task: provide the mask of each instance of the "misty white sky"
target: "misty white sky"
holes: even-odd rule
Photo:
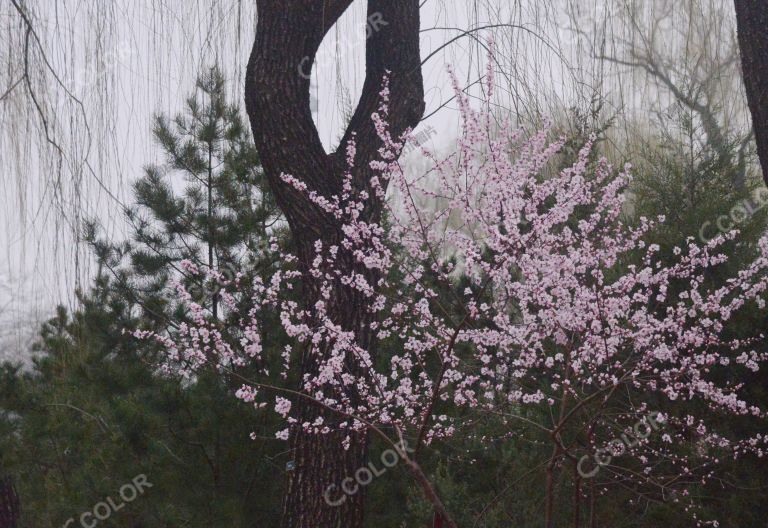
[[[149,133],[154,112],[174,113],[179,111],[201,68],[217,63],[229,78],[232,97],[241,102],[243,77],[256,22],[251,2],[206,0],[41,0],[36,3],[37,23],[47,57],[69,91],[84,103],[80,108],[49,75],[39,77],[54,138],[67,155],[63,160],[47,153],[51,148],[35,135],[36,117],[21,89],[0,104],[0,117],[5,123],[14,111],[26,116],[0,135],[4,199],[0,223],[0,293],[0,337],[10,338],[14,348],[30,334],[30,322],[47,318],[56,302],[72,305],[74,288],[87,285],[91,270],[87,249],[76,247],[72,229],[86,218],[98,218],[115,238],[124,237],[119,204],[130,203],[130,183],[141,175],[143,165],[164,161]],[[464,30],[487,25],[511,24],[516,27],[493,27],[475,34],[480,40],[491,31],[496,35],[501,55],[498,104],[517,113],[524,121],[533,110],[545,113],[586,100],[604,73],[577,43],[565,12],[576,12],[587,30],[611,19],[610,2],[581,2],[570,0],[483,0],[425,0],[422,12],[422,57],[426,57]],[[364,79],[365,1],[357,0],[326,38],[313,71],[313,94],[318,100],[317,122],[321,139],[329,149],[343,132],[345,110],[355,105]],[[486,52],[471,38],[462,38],[433,56],[423,67],[428,116],[452,96],[445,69],[451,63],[467,86],[482,74]],[[446,148],[459,130],[458,114],[450,103],[423,122],[418,129],[433,127],[437,133],[430,140],[433,147]],[[14,11],[0,7],[0,21],[13,20]],[[21,62],[21,55],[4,59]],[[623,98],[621,104],[637,107]]]

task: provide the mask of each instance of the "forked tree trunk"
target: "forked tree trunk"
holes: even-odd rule
[[[326,197],[340,193],[345,165],[345,148],[348,140],[355,134],[357,147],[353,185],[359,189],[367,188],[371,173],[368,163],[376,158],[380,143],[370,117],[377,110],[382,79],[389,70],[391,99],[389,121],[394,135],[419,123],[424,110],[419,44],[419,0],[369,0],[366,48],[366,76],[360,101],[336,153],[326,154],[311,116],[309,73],[323,38],[353,0],[257,0],[257,32],[246,75],[246,106],[262,164],[278,203],[289,223],[302,269],[306,271],[314,256],[313,246],[317,239],[331,245],[341,239],[339,223],[281,180],[281,173],[290,174],[307,184],[308,188]],[[294,429],[290,439],[294,467],[288,474],[282,521],[283,528],[362,528],[364,493],[360,490],[335,506],[328,504],[324,494],[334,484],[330,503],[341,501],[341,483],[366,464],[367,439],[365,434],[352,435],[349,449],[344,449],[342,442],[348,433],[343,431],[325,436],[311,436]],[[359,294],[337,285],[328,311],[339,325],[355,333],[359,345],[370,350],[369,321]],[[327,422],[338,423],[339,418],[325,415],[320,409],[302,399],[294,402],[300,421],[312,421],[322,415]],[[301,363],[302,374],[313,374],[327,351],[321,347],[304,349]],[[305,273],[303,299],[306,308],[311,309],[318,298],[317,284]],[[364,213],[369,220],[378,220],[383,206],[372,192]],[[353,373],[359,368],[352,357],[344,367]],[[348,257],[346,266],[351,273],[356,267]],[[376,277],[366,272],[374,285]]]
[[[741,55],[743,75],[747,98],[752,117],[754,134],[764,179],[768,184],[768,0],[735,0],[736,15],[739,46]]]

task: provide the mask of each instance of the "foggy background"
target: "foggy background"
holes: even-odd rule
[[[0,229],[0,357],[24,357],[40,322],[49,317],[57,304],[76,306],[75,289],[87,289],[94,269],[90,253],[79,239],[82,221],[96,217],[114,240],[125,237],[122,206],[131,202],[131,185],[146,164],[164,161],[150,134],[153,113],[176,114],[193,88],[196,75],[216,63],[225,74],[232,99],[241,102],[244,73],[255,30],[256,16],[254,2],[233,0],[32,0],[0,5],[0,177],[2,181]],[[477,94],[486,63],[486,37],[495,36],[498,91],[493,99],[500,115],[511,113],[520,124],[536,125],[544,118],[565,123],[564,116],[578,115],[599,122],[612,120],[609,155],[616,161],[632,160],[633,140],[638,135],[662,140],[666,120],[677,111],[690,112],[703,137],[719,133],[744,137],[745,158],[752,160],[748,115],[741,81],[732,2],[728,1],[423,0],[421,25],[427,117],[415,132],[425,131],[430,148],[446,149],[460,128],[445,67],[452,64],[469,94]],[[320,136],[328,149],[335,146],[358,99],[364,78],[366,1],[358,0],[327,35],[313,70],[312,101]],[[29,34],[15,5],[23,5],[35,31]],[[405,160],[418,167],[418,151],[412,151]]]

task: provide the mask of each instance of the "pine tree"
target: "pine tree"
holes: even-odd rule
[[[180,280],[215,317],[219,317],[218,290],[215,284],[204,284],[199,277],[190,277],[179,264],[186,259],[201,267],[217,271],[231,281],[239,271],[246,275],[269,267],[269,263],[259,259],[270,236],[279,235],[282,224],[271,194],[268,189],[249,131],[244,125],[238,107],[226,101],[226,82],[217,68],[213,68],[198,78],[196,92],[186,100],[186,111],[170,119],[163,115],[155,116],[153,135],[167,157],[165,164],[148,166],[143,176],[134,185],[135,205],[124,212],[132,230],[132,239],[119,245],[97,239],[97,226],[93,223],[87,226],[86,237],[92,244],[102,269],[113,275],[113,286],[142,306],[146,317],[164,323],[174,312],[172,280]]]
[[[142,526],[252,526],[252,518],[261,518],[260,526],[276,526],[281,488],[272,484],[280,445],[274,440],[272,418],[233,398],[231,384],[212,374],[202,373],[193,382],[158,376],[156,351],[125,333],[137,328],[159,328],[184,320],[172,281],[181,280],[216,317],[220,317],[217,285],[186,274],[180,263],[183,259],[216,270],[228,279],[242,272],[244,288],[256,273],[268,276],[273,263],[261,256],[271,236],[281,236],[281,222],[265,184],[248,128],[244,127],[238,108],[226,100],[226,82],[215,67],[199,77],[194,94],[187,99],[185,111],[172,119],[161,115],[155,118],[153,133],[166,158],[162,164],[149,166],[134,186],[134,205],[125,211],[131,238],[118,244],[102,239],[95,221],[86,226],[87,239],[92,245],[100,268],[90,291],[80,294],[80,308],[72,314],[61,308],[43,328],[35,350],[39,356],[29,373],[9,364],[3,368],[0,391],[0,449],[9,472],[18,477],[19,492],[24,502],[24,526],[59,526],[112,495],[138,474],[145,474],[153,486],[146,494],[110,517],[110,525],[131,528]],[[282,351],[280,336],[268,337],[264,345]]]

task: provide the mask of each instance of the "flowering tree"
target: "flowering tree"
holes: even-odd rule
[[[250,296],[254,307],[235,328],[224,328],[179,285],[193,322],[166,336],[137,331],[137,337],[157,339],[168,351],[169,367],[190,375],[209,365],[243,383],[236,396],[259,407],[273,406],[287,424],[276,436],[287,440],[292,427],[314,434],[368,431],[397,446],[407,439],[415,451],[400,454],[447,527],[457,525],[417,461],[420,447],[456,434],[458,411],[493,413],[508,425],[505,437],[536,430],[553,448],[546,465],[545,525],[554,526],[554,477],[566,466],[573,468],[575,516],[578,525],[583,480],[600,474],[643,496],[682,501],[689,487],[710,477],[720,457],[765,453],[766,436],[731,438],[717,430],[719,416],[766,418],[763,410],[743,399],[744,380],[766,360],[756,341],[729,338],[723,328],[736,311],[764,307],[768,262],[768,238],[760,241],[755,262],[721,287],[708,287],[707,273],[727,260],[721,247],[738,236],[736,231],[716,237],[703,247],[693,242],[674,250],[674,264],[662,265],[658,246],[644,242],[661,218],[630,221],[624,215],[629,168],[616,172],[605,159],[594,158],[593,141],[587,141],[568,168],[555,170],[565,140],[548,141],[548,128],[527,138],[507,122],[495,127],[488,103],[475,110],[453,79],[464,127],[454,153],[442,159],[422,149],[433,165],[428,173],[409,178],[397,158],[411,132],[393,138],[388,128],[389,88],[385,78],[378,111],[371,116],[382,145],[370,179],[360,186],[352,176],[356,155],[354,134],[346,144],[348,168],[341,193],[327,196],[309,190],[305,182],[285,173],[281,179],[341,224],[343,235],[336,245],[315,241],[311,269],[301,270],[295,257],[274,243],[270,249],[285,265],[267,282],[257,282],[251,291],[242,291],[238,278],[212,277],[222,283],[221,308],[235,312],[243,296]],[[295,354],[286,347],[281,373],[261,369],[262,379],[247,379],[239,373],[243,364],[262,364],[262,314],[265,310],[279,313],[283,331],[310,356],[317,349],[316,368],[304,374],[299,391],[285,388]],[[370,342],[397,352],[378,358],[327,309],[344,302],[344,297],[367,299],[359,318],[367,321]],[[372,195],[383,201],[389,184],[406,200],[402,210],[389,209],[383,220],[371,220],[363,209]],[[309,276],[318,288],[319,298],[310,308],[299,305],[292,294]],[[310,422],[293,413],[297,401],[308,400],[328,411]],[[486,76],[488,101],[493,92],[493,70],[489,65]],[[611,457],[631,452],[630,462],[620,467]],[[209,273],[189,263],[189,273]],[[424,199],[438,206],[419,207]]]
[[[323,145],[311,114],[310,79],[322,42],[352,4],[353,0],[256,0],[258,20],[244,81],[245,106],[252,128],[254,140],[273,196],[288,225],[297,268],[303,272],[300,300],[302,308],[310,308],[320,300],[322,286],[308,272],[314,257],[315,242],[319,240],[327,246],[340,244],[343,237],[342,223],[316,206],[306,192],[299,192],[280,177],[285,173],[299,179],[308,189],[326,197],[341,194],[345,170],[345,149],[354,135],[357,147],[350,180],[360,188],[374,175],[368,163],[376,158],[379,139],[369,116],[378,108],[378,94],[382,76],[390,71],[392,95],[388,122],[397,135],[419,123],[425,109],[420,50],[420,2],[416,0],[368,0],[365,32],[365,78],[357,105],[346,126],[338,147],[329,153]],[[339,507],[331,508],[321,498],[325,485],[366,464],[368,436],[364,430],[350,431],[346,450],[340,444],[347,436],[333,431],[325,435],[306,434],[301,428],[292,428],[288,444],[295,465],[287,475],[281,524],[285,528],[334,528],[340,525],[350,528],[363,528],[364,492],[352,497]],[[354,335],[355,342],[376,356],[363,299],[355,290],[335,291],[330,302],[325,304],[326,313],[339,325]],[[332,353],[320,344],[296,360],[298,375],[314,376]],[[302,422],[328,418],[327,413],[307,400],[294,401],[294,413]],[[382,216],[383,204],[372,195],[363,206],[362,217],[374,223]],[[349,260],[344,275],[356,273],[355,261]],[[370,269],[366,276],[372,284],[378,281]],[[357,396],[350,391],[349,398],[357,401]]]

